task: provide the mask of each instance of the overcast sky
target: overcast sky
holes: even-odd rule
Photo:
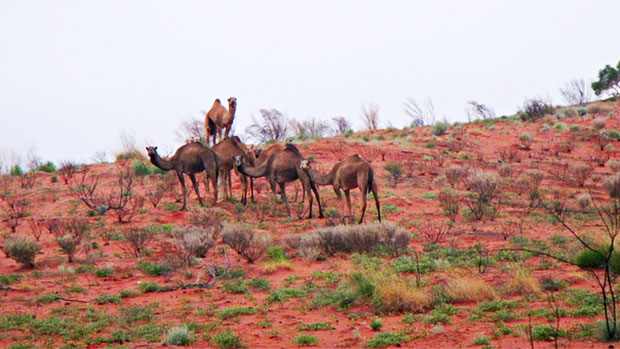
[[[97,151],[107,151],[109,159],[120,149],[119,134],[124,131],[135,134],[140,146],[148,143],[170,151],[182,144],[174,135],[183,120],[209,109],[215,98],[238,97],[238,108],[234,128],[242,133],[262,108],[275,108],[295,119],[346,116],[358,128],[361,103],[377,103],[383,125],[403,126],[411,122],[402,109],[405,100],[412,97],[421,102],[431,97],[438,115],[451,121],[464,120],[466,103],[471,99],[493,107],[498,115],[514,113],[526,97],[550,96],[556,104],[565,104],[557,89],[573,78],[593,79],[605,64],[616,64],[620,58],[620,1],[357,1],[60,1],[0,1],[0,149],[4,158],[33,149],[43,160],[89,162]]]

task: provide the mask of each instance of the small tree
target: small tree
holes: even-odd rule
[[[545,115],[553,113],[553,107],[549,101],[547,101],[540,97],[537,97],[532,99],[526,99],[520,109],[520,118],[524,121],[535,121],[543,118]]]
[[[468,177],[468,186],[472,192],[467,197],[466,203],[470,210],[471,215],[474,220],[481,220],[486,215],[493,215],[496,213],[499,200],[495,203],[493,202],[499,194],[501,179],[494,173],[486,173],[481,170],[479,170]]]
[[[362,104],[361,109],[361,114],[360,116],[366,127],[369,131],[373,132],[378,129],[379,117],[379,106],[376,104],[371,104],[367,105]]]
[[[348,131],[352,129],[352,126],[350,121],[344,117],[340,116],[332,118],[333,124],[331,131],[332,135],[336,135],[335,136],[344,134]]]
[[[599,70],[598,76],[598,80],[592,83],[591,86],[597,96],[601,95],[601,94],[606,92],[611,94],[616,97],[620,96],[620,60],[615,68],[607,64],[603,69]]]
[[[491,119],[496,118],[495,111],[491,108],[483,104],[479,103],[474,100],[467,102],[468,106],[466,110],[467,115],[470,122],[474,119],[479,119],[477,118],[486,119]]]
[[[293,124],[295,131],[296,137],[300,139],[317,138],[321,138],[327,135],[330,129],[329,124],[325,121],[314,118],[310,118],[312,119],[301,121],[294,121]]]
[[[10,258],[21,264],[27,268],[33,268],[36,254],[40,252],[41,248],[37,243],[29,239],[19,237],[9,238],[3,242],[3,248],[8,258]]]
[[[390,184],[393,188],[396,188],[397,184],[402,180],[404,172],[398,163],[389,163],[384,166],[384,169],[388,172],[386,176]]]
[[[425,107],[418,104],[414,98],[409,98],[404,104],[404,109],[405,113],[413,119],[412,124],[414,126],[424,126],[431,125],[435,124],[436,116],[434,106],[431,99],[427,97],[427,101]]]
[[[564,87],[560,88],[560,91],[565,100],[569,104],[576,104],[583,105],[589,102],[592,98],[591,88],[586,83],[584,79],[574,79],[566,83]]]
[[[282,141],[289,137],[291,132],[290,127],[290,121],[286,116],[276,109],[262,109],[258,112],[261,114],[261,118],[258,120],[253,117],[253,124],[246,129],[246,134],[262,143],[266,143],[276,141]]]

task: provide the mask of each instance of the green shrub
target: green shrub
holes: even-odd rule
[[[545,277],[540,280],[540,282],[541,288],[546,291],[558,291],[564,289],[569,285],[567,282],[563,281],[550,277]]]
[[[401,344],[406,342],[406,340],[403,336],[399,334],[384,333],[380,333],[366,343],[366,347],[371,348],[382,348],[387,347],[393,345],[400,346]]]
[[[171,328],[168,332],[166,342],[173,345],[184,346],[190,345],[193,341],[193,332],[191,332],[185,324],[183,326]]]
[[[288,288],[283,288],[281,289],[275,290],[268,296],[266,300],[272,303],[277,302],[282,303],[286,302],[289,298],[297,298],[304,297],[308,294],[304,290],[300,289]]]
[[[4,275],[0,275],[0,284],[5,285],[9,285],[13,284],[17,282],[24,277],[20,274],[6,274]]]
[[[39,253],[41,249],[39,245],[34,241],[27,238],[18,237],[14,237],[8,239],[4,241],[4,246],[3,248],[8,257],[28,268],[34,267],[34,261],[37,253]]]
[[[298,325],[295,330],[306,331],[310,331],[329,330],[333,330],[336,328],[324,322],[317,322],[315,323],[306,324],[302,325]]]
[[[50,161],[40,165],[37,167],[37,171],[39,171],[49,173],[56,171],[56,166]]]
[[[47,304],[62,300],[62,298],[58,292],[51,292],[53,293],[48,293],[37,297],[37,302]]]
[[[95,298],[95,302],[98,304],[118,304],[122,303],[122,298],[118,295],[111,295],[103,294]]]
[[[554,124],[554,129],[559,132],[562,132],[568,129],[568,126],[564,123],[560,122],[558,122]]]
[[[371,321],[370,326],[373,331],[377,331],[381,329],[383,325],[381,319],[379,318],[375,318]]]
[[[251,287],[255,289],[266,291],[267,291],[271,290],[271,286],[268,280],[260,278],[254,278],[256,279],[251,279],[247,284]]]
[[[212,338],[212,342],[220,348],[245,348],[245,346],[242,342],[240,336],[233,333],[231,329],[227,329],[218,333]]]
[[[312,336],[304,334],[300,334],[295,337],[294,342],[296,345],[300,346],[304,346],[317,345],[318,343],[318,339],[316,336]]]
[[[138,288],[142,291],[146,293],[153,292],[159,292],[168,291],[172,289],[171,287],[158,285],[156,282],[143,282],[139,284]]]
[[[154,263],[145,261],[141,261],[137,263],[137,268],[139,269],[147,275],[152,276],[159,276],[171,273],[174,269],[170,265],[169,263],[165,262],[160,262]]]
[[[389,163],[384,166],[384,169],[388,172],[387,177],[388,181],[392,184],[390,185],[395,188],[402,178],[404,174],[404,172],[398,163]]]
[[[437,122],[434,126],[432,133],[435,136],[440,136],[446,133],[449,127],[449,124],[441,122]]]
[[[543,325],[539,324],[534,326],[532,330],[532,336],[533,340],[540,341],[547,341],[552,340],[557,337],[558,338],[562,337],[567,335],[567,330],[561,330],[557,331],[554,327],[550,325]]]
[[[476,345],[485,345],[490,344],[490,340],[487,336],[481,335],[477,337],[474,340],[473,344]]]
[[[248,287],[246,283],[240,278],[234,278],[236,279],[222,281],[222,288],[225,292],[233,294],[243,294],[248,292]]]
[[[152,172],[150,168],[146,162],[141,160],[134,160],[132,164],[132,169],[134,174],[138,176],[147,176],[152,174]]]
[[[10,175],[13,176],[20,176],[24,175],[24,171],[22,169],[20,165],[16,164],[10,170]]]
[[[543,118],[545,115],[553,113],[553,107],[541,98],[533,98],[535,99],[526,100],[520,110],[519,117],[524,121],[535,121]]]
[[[104,268],[102,269],[97,269],[95,270],[95,274],[97,277],[101,277],[101,278],[110,276],[114,274],[114,270],[109,268]]]
[[[248,315],[256,313],[256,309],[249,307],[244,307],[238,306],[240,307],[233,307],[229,308],[219,311],[217,311],[217,315],[222,319],[227,319],[235,317],[242,315]]]

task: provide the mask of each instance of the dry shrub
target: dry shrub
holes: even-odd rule
[[[173,232],[173,239],[174,253],[183,266],[191,266],[196,258],[204,258],[210,249],[211,250],[215,245],[215,241],[213,240],[211,232],[197,227],[181,227],[175,229]]]
[[[80,170],[80,166],[72,162],[68,161],[61,161],[60,163],[60,167],[57,171],[58,175],[66,185],[70,183],[69,182],[78,171]]]
[[[592,122],[593,127],[597,130],[601,130],[605,128],[606,123],[606,119],[604,118],[595,118]]]
[[[610,160],[607,162],[607,166],[611,169],[614,174],[620,172],[620,161],[614,160]]]
[[[44,223],[44,219],[38,218],[31,218],[33,219],[29,219],[28,224],[29,231],[33,238],[38,242],[45,229]]]
[[[586,164],[582,164],[576,163],[578,164],[572,164],[569,166],[569,170],[574,180],[580,187],[584,186],[586,181],[590,176],[593,171],[592,167]]]
[[[301,237],[297,250],[304,259],[310,263],[316,261],[321,254],[322,250],[320,241],[319,236],[315,235],[308,234]]]
[[[538,189],[544,178],[544,172],[540,170],[534,169],[529,169],[525,171],[524,171],[522,175],[523,176],[531,182],[531,188],[530,192]]]
[[[433,187],[438,188],[442,188],[446,186],[447,184],[447,180],[446,176],[443,175],[439,175],[432,180],[431,185]]]
[[[468,186],[470,190],[473,194],[468,196],[468,200],[466,202],[474,219],[477,220],[481,220],[483,216],[490,213],[489,210],[494,209],[493,202],[499,194],[501,186],[501,179],[494,173],[486,173],[481,170],[475,172],[467,178]]]
[[[213,240],[217,240],[221,233],[224,226],[224,222],[228,221],[230,217],[228,211],[217,207],[210,208],[195,208],[190,211],[189,223],[198,227],[207,232]]]
[[[446,295],[450,297],[455,302],[475,301],[477,302],[494,299],[497,295],[492,286],[486,283],[483,279],[465,276],[451,280],[446,288]]]
[[[618,173],[607,177],[603,183],[603,188],[612,199],[620,199],[620,174]]]
[[[453,187],[455,187],[465,181],[465,180],[469,174],[469,168],[456,165],[452,165],[446,168],[444,173],[448,183]]]
[[[583,210],[587,209],[592,203],[592,199],[589,193],[583,192],[576,197],[576,200],[580,208]]]
[[[411,239],[411,235],[397,224],[390,222],[383,222],[364,225],[347,226],[341,225],[315,229],[309,232],[306,236],[315,236],[316,238],[308,238],[307,242],[314,242],[326,256],[331,256],[338,252],[344,252],[369,253],[375,251],[378,246],[383,246],[391,256],[399,256],[405,252]],[[300,246],[304,245],[303,240]]]
[[[170,172],[164,175],[160,173],[150,177],[153,183],[149,186],[145,188],[145,196],[148,201],[154,206],[155,208],[167,193],[172,192],[176,183],[176,177]]]
[[[501,177],[506,178],[510,178],[515,172],[515,170],[513,166],[507,163],[503,163],[498,166],[498,172]]]
[[[123,230],[121,234],[123,235],[124,239],[120,246],[123,251],[137,258],[142,257],[147,249],[148,246],[154,238],[154,234],[150,231],[145,230],[140,228],[130,228]]]
[[[522,269],[517,269],[510,273],[511,276],[504,284],[503,290],[505,294],[510,295],[521,295],[525,296],[535,294],[540,291],[540,287],[538,282],[530,275],[529,271]]]
[[[442,241],[445,236],[449,233],[451,229],[451,225],[445,224],[437,224],[429,223],[421,226],[419,229],[420,232],[427,242],[436,244]]]
[[[431,307],[430,298],[422,289],[418,288],[409,280],[393,273],[374,271],[366,271],[365,274],[376,288],[375,293],[378,310],[384,312],[422,312]]]
[[[21,264],[27,268],[33,268],[36,255],[40,252],[41,248],[36,242],[26,238],[20,237],[13,237],[8,239],[4,240],[3,245],[3,249],[8,258],[10,258]]]
[[[252,263],[260,258],[267,250],[271,246],[272,242],[271,236],[266,234],[262,235],[255,235],[251,226],[240,224],[225,224],[222,235],[223,242],[228,245],[240,255],[248,261],[248,263]]]
[[[25,195],[20,193],[21,194],[8,195],[4,197],[4,204],[2,208],[3,213],[2,218],[7,224],[12,231],[12,232],[16,232],[16,227],[20,224],[23,219],[29,215],[28,207],[30,206],[30,202],[26,199]]]
[[[379,147],[373,146],[357,145],[355,148],[356,152],[367,162],[371,163],[376,160],[379,156],[381,156],[382,151]]]
[[[499,152],[499,156],[502,162],[507,163],[520,162],[521,158],[518,145],[511,145],[513,146],[508,146],[501,148]]]

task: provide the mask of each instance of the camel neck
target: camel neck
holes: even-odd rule
[[[172,164],[170,160],[166,160],[162,158],[157,154],[153,155],[150,155],[150,159],[153,165],[163,170],[167,171],[173,169],[173,168]]]
[[[252,178],[256,178],[263,177],[267,175],[267,168],[266,164],[257,167],[247,166],[243,164],[239,166],[238,165],[238,169],[243,175],[248,176]]]
[[[331,172],[326,174],[322,174],[310,167],[309,172],[310,176],[314,182],[315,182],[320,185],[327,185],[332,184],[333,180],[331,174]]]

